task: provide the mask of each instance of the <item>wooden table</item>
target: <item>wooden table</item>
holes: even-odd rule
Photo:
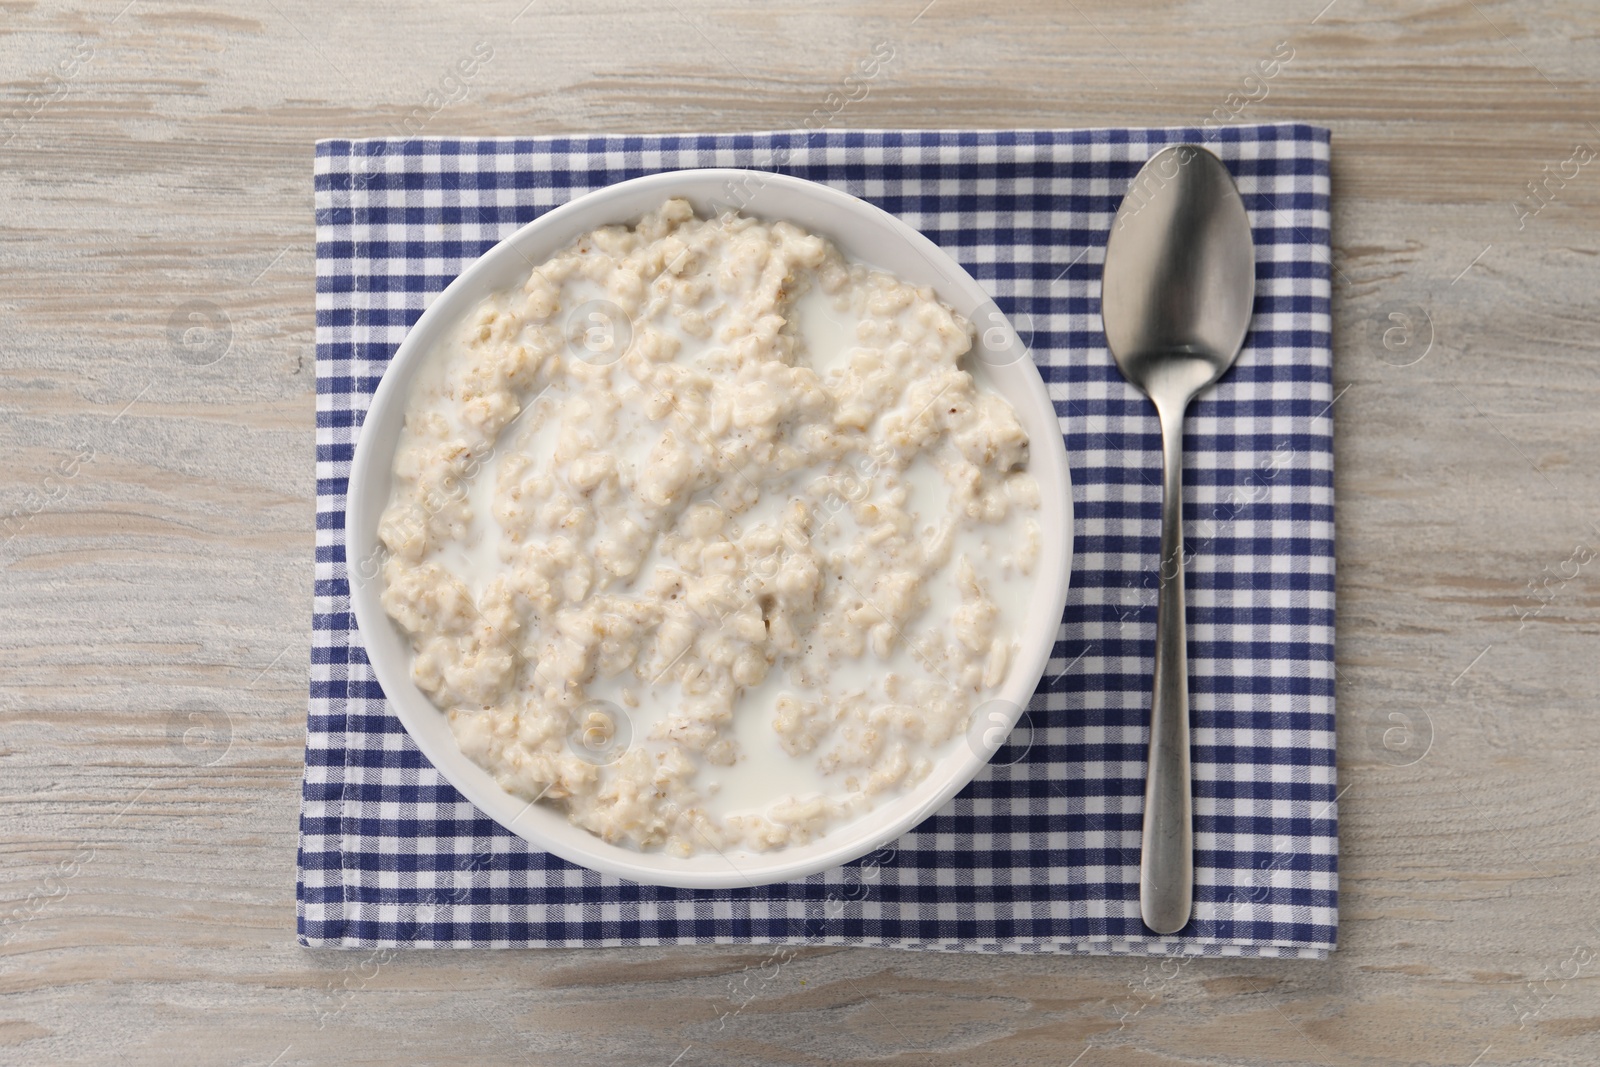
[[[1600,630],[1600,312],[1600,127],[1600,11],[1580,3],[1135,3],[945,0],[823,6],[501,0],[460,10],[409,1],[370,12],[299,0],[210,8],[161,0],[1,4],[0,417],[4,674],[0,674],[0,897],[0,1062],[711,1064],[1479,1064],[1600,1063],[1600,811],[1596,635]],[[830,120],[837,127],[1069,126],[1303,119],[1334,129],[1342,947],[1328,963],[983,957],[835,949],[806,950],[720,1028],[762,949],[313,954],[294,943],[294,863],[309,654],[313,494],[312,141],[321,136],[724,130],[800,127],[879,41],[893,42],[895,63]],[[467,79],[451,73],[482,41],[494,51]]]

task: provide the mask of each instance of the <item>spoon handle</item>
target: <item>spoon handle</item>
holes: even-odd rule
[[[1182,456],[1184,415],[1190,397],[1154,399],[1161,421],[1163,452],[1163,492],[1159,594],[1140,876],[1140,910],[1144,923],[1159,934],[1175,933],[1189,922],[1193,891],[1192,803],[1185,619],[1185,590],[1182,550]]]

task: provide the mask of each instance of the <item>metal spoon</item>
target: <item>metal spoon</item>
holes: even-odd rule
[[[1108,346],[1124,377],[1153,401],[1162,430],[1163,488],[1159,597],[1140,879],[1140,911],[1145,925],[1161,934],[1175,933],[1189,922],[1193,895],[1193,847],[1184,578],[1182,562],[1182,435],[1186,408],[1196,394],[1219,379],[1235,360],[1251,322],[1255,285],[1255,255],[1248,215],[1229,171],[1215,155],[1196,145],[1179,145],[1158,151],[1141,169],[1117,213],[1104,259],[1101,312]]]

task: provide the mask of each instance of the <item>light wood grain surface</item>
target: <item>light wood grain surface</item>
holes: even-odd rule
[[[7,0],[0,16],[0,516],[0,1063],[60,1063],[993,1064],[1600,1064],[1600,655],[1600,309],[1600,128],[1600,10],[1578,1],[1381,3],[911,0],[873,5],[507,0],[476,5]],[[1334,129],[1342,946],[1329,962],[1005,958],[812,949],[744,992],[767,949],[313,954],[295,944],[293,879],[309,653],[313,496],[311,144],[340,135],[740,130],[798,127],[880,39],[896,43],[897,63],[833,121],[839,127],[1065,126],[1299,119]],[[220,359],[186,326],[195,300],[229,343]],[[445,77],[483,39],[495,56],[462,85]],[[1294,55],[1271,79],[1249,78],[1284,41]]]

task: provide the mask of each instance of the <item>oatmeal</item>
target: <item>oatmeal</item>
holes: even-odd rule
[[[634,225],[599,228],[533,271],[523,286],[489,298],[429,360],[412,393],[394,467],[394,494],[381,522],[385,610],[411,638],[414,681],[446,713],[459,747],[514,795],[560,806],[574,823],[613,843],[683,854],[731,848],[766,850],[804,843],[920,782],[966,731],[969,715],[1007,676],[1040,543],[1038,486],[1028,471],[1028,438],[1010,406],[960,366],[973,343],[972,326],[923,289],[843,258],[827,241],[793,226],[729,214],[705,221],[674,199]]]

